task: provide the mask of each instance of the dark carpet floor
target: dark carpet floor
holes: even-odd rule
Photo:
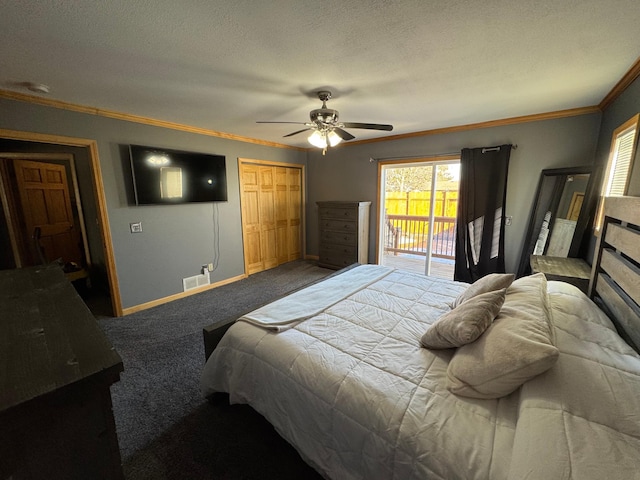
[[[112,386],[113,409],[126,479],[312,479],[321,477],[302,461],[295,449],[282,439],[265,419],[246,405],[229,405],[226,396],[210,403],[203,398],[199,389],[199,380],[204,361],[202,328],[218,320],[240,315],[280,296],[329,275],[332,271],[318,267],[311,261],[294,261],[234,283],[121,318],[99,318],[99,323],[122,358],[125,369],[119,382]]]

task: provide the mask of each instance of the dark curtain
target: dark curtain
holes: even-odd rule
[[[454,280],[470,283],[490,273],[504,273],[504,239],[506,190],[508,166],[512,145],[502,145],[498,147],[463,149],[461,153],[460,188],[457,217],[455,264]]]

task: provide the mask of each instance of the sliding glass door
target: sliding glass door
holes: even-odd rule
[[[455,252],[455,232],[459,177],[459,160],[456,156],[436,159],[407,162],[381,162],[379,169],[380,188],[378,211],[380,215],[378,221],[378,263],[397,268],[445,278],[453,279],[453,263]]]

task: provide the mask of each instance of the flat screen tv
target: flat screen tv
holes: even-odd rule
[[[130,144],[129,148],[136,205],[180,204],[195,202],[216,202],[227,201],[227,189],[225,156],[166,149]]]

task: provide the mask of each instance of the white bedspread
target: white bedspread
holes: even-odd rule
[[[248,322],[269,330],[280,331],[293,327],[296,323],[316,315],[337,302],[391,273],[391,268],[368,265],[363,265],[330,278],[321,283],[315,284],[262,307],[242,316],[239,320]]]
[[[231,327],[206,364],[202,377],[202,393],[229,392],[232,403],[247,403],[267,418],[284,438],[296,447],[306,461],[328,478],[339,479],[592,479],[640,478],[640,357],[621,341],[606,318],[595,311],[587,320],[579,317],[595,307],[574,287],[549,281],[557,345],[561,352],[557,365],[507,397],[495,400],[479,400],[457,397],[445,389],[446,368],[453,351],[430,351],[419,346],[422,333],[449,307],[449,303],[466,288],[463,284],[395,271],[282,333],[274,333],[242,321]]]

